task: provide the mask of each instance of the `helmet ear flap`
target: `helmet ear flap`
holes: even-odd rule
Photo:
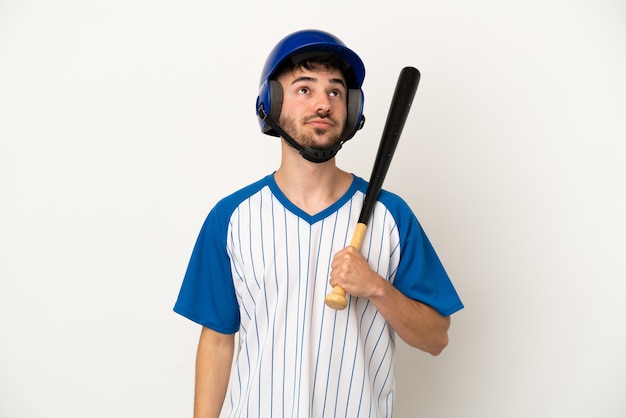
[[[282,109],[283,95],[282,87],[280,83],[276,80],[269,80],[269,91],[270,101],[271,105],[269,109],[269,115],[273,120],[278,121]]]
[[[264,111],[268,117],[275,121],[278,121],[282,108],[283,94],[281,84],[275,80],[267,80],[261,87],[257,101],[257,109],[262,106]],[[262,132],[272,136],[280,136],[271,127],[270,125],[261,120],[262,128]]]
[[[348,89],[347,110],[347,115],[346,124],[342,140],[346,141],[352,138],[358,130],[359,130],[363,127],[365,120],[363,113],[364,98],[361,89]]]

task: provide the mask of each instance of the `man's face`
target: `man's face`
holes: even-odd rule
[[[302,146],[317,148],[326,148],[339,142],[345,125],[347,114],[347,92],[346,83],[342,73],[338,70],[321,67],[309,70],[301,67],[290,73],[284,74],[278,78],[283,90],[283,101],[279,124],[284,130]]]

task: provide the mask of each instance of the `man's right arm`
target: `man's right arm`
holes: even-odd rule
[[[218,418],[224,401],[227,389],[234,352],[234,334],[222,334],[203,326],[197,350],[195,385],[194,410],[194,418]]]

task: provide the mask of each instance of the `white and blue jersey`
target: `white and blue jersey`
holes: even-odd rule
[[[174,310],[185,317],[221,333],[238,333],[238,344],[223,410],[223,417],[391,417],[394,404],[395,334],[375,306],[366,299],[348,296],[348,308],[337,312],[325,306],[324,298],[332,290],[328,282],[331,262],[335,253],[349,245],[365,196],[367,182],[356,176],[344,196],[319,214],[309,215],[290,202],[279,189],[272,174],[221,200],[208,215],[195,245]],[[446,317],[464,307],[439,259],[413,213],[401,198],[383,190],[374,208],[361,249],[371,268],[409,297],[429,305]]]

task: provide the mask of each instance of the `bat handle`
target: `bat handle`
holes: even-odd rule
[[[344,310],[347,306],[347,302],[346,293],[344,289],[339,286],[334,286],[332,292],[326,296],[325,301],[326,305],[331,308],[337,310]],[[360,250],[367,229],[367,225],[363,223],[358,223],[352,238],[350,245],[354,247],[358,250]]]

